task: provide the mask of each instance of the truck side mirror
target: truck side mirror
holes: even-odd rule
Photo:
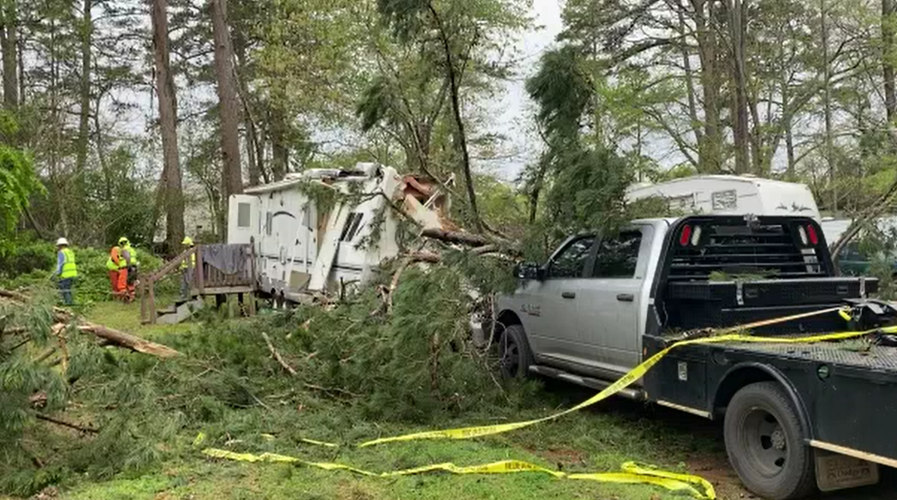
[[[525,280],[538,280],[540,281],[544,279],[544,270],[542,266],[536,263],[519,263],[515,268],[515,276],[520,279]]]

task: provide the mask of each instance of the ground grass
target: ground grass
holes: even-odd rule
[[[179,429],[176,435],[155,445],[166,457],[155,465],[97,480],[87,472],[52,497],[69,500],[132,499],[136,500],[201,499],[335,499],[358,500],[409,499],[434,500],[499,499],[503,500],[546,499],[655,500],[678,497],[655,487],[560,480],[540,474],[454,476],[442,473],[389,479],[358,476],[349,472],[318,470],[299,465],[231,462],[206,458],[192,442],[199,431],[209,436],[203,446],[255,453],[275,452],[313,461],[339,462],[375,472],[402,469],[443,462],[470,465],[509,459],[523,460],[568,472],[600,472],[617,470],[624,461],[637,461],[656,465],[668,470],[700,474],[716,485],[720,500],[750,498],[727,466],[718,425],[685,414],[614,399],[555,421],[500,435],[469,441],[418,441],[358,449],[350,445],[366,439],[442,427],[454,427],[515,421],[539,417],[584,400],[591,392],[548,381],[541,390],[535,392],[529,405],[475,410],[429,425],[370,420],[356,408],[357,402],[335,398],[297,382],[268,393],[259,392],[259,404],[243,409],[231,409],[208,424],[193,420]],[[89,319],[151,339],[173,343],[199,336],[212,335],[224,326],[209,315],[204,323],[169,326],[139,324],[139,304],[98,303],[86,311]],[[832,499],[882,499],[893,483],[855,495],[836,494]],[[337,450],[303,444],[301,437],[341,443]],[[273,377],[288,377],[273,361],[267,361]],[[249,331],[245,342],[257,341]],[[47,432],[61,432],[48,425]]]

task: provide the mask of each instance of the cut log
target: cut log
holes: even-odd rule
[[[101,325],[89,323],[84,323],[77,328],[82,332],[92,334],[110,344],[125,348],[138,352],[164,358],[179,356],[179,352],[164,345],[153,342],[119,331]]]

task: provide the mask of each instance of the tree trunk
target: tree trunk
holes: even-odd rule
[[[796,161],[793,132],[792,115],[788,108],[790,96],[790,93],[787,82],[784,82],[781,92],[782,100],[784,107],[782,117],[782,126],[784,130],[786,147],[787,164],[786,171],[786,180],[792,182],[796,180]]]
[[[897,115],[897,94],[895,88],[894,43],[895,30],[894,21],[894,15],[895,9],[894,0],[882,0],[881,4],[882,8],[881,24],[882,36],[882,55],[884,86],[884,93],[886,113],[889,126],[894,126]]]
[[[162,180],[157,201],[166,209],[166,240],[169,252],[178,247],[185,234],[184,211],[184,199],[178,149],[177,126],[177,105],[173,75],[170,68],[167,8],[167,0],[152,0],[152,16],[154,57],[163,151],[163,165]]]
[[[454,57],[445,28],[431,0],[429,1],[428,8],[435,24],[442,43],[443,55],[445,59],[445,69],[450,85],[449,91],[456,132],[456,147],[461,156],[463,173],[465,181],[471,217],[474,228],[478,231],[483,231],[483,225],[478,210],[474,184],[472,176],[471,165],[466,136],[465,127],[461,114],[460,93],[460,79],[456,72]]]
[[[231,195],[243,193],[242,171],[240,160],[239,133],[239,103],[233,62],[234,58],[227,21],[227,0],[211,0],[210,4],[215,50],[215,65],[217,75],[221,136],[222,169],[224,190],[223,197],[226,202]]]
[[[827,9],[826,0],[820,0],[821,28],[821,39],[823,56],[822,60],[823,86],[824,94],[823,98],[825,133],[825,155],[829,173],[832,192],[832,203],[831,208],[836,216],[838,209],[838,192],[836,182],[836,177],[833,144],[831,93],[831,75],[829,58]]]
[[[722,131],[720,113],[720,89],[722,80],[719,73],[719,63],[717,30],[715,26],[716,20],[713,3],[706,0],[692,0],[695,14],[696,36],[701,65],[700,78],[703,96],[703,106],[705,122],[703,140],[699,142],[699,173],[713,174],[721,172],[723,164],[722,151]]]
[[[750,173],[751,169],[749,146],[748,102],[746,92],[746,80],[744,58],[744,31],[743,8],[742,0],[733,0],[729,10],[729,30],[731,45],[731,58],[732,80],[734,91],[732,95],[731,110],[733,137],[735,152],[735,172],[739,174]]]
[[[15,0],[4,0],[1,5],[0,17],[2,17],[2,26],[0,26],[0,49],[2,49],[3,87],[5,109],[14,110],[19,106],[18,85],[18,70],[17,66],[18,47],[17,5]]]
[[[246,148],[248,164],[249,186],[256,186],[260,184],[262,173],[262,158],[258,151],[258,132],[250,107],[250,94],[246,84],[247,75],[245,74],[248,70],[246,59],[246,39],[238,24],[234,29],[233,42],[237,68],[237,79],[239,95],[242,106],[244,127],[246,131]]]
[[[289,149],[286,143],[286,131],[287,125],[283,112],[279,109],[275,108],[270,111],[270,135],[272,146],[272,157],[271,170],[274,181],[282,180],[285,176],[289,169]]]
[[[89,145],[89,126],[91,82],[91,46],[93,23],[91,14],[92,6],[92,0],[83,0],[83,12],[80,36],[81,36],[81,60],[80,93],[79,128],[77,143],[76,173],[79,185],[83,185]]]

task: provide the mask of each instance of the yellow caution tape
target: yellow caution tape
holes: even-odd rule
[[[557,419],[595,404],[621,391],[641,378],[666,355],[673,349],[689,345],[724,343],[728,342],[755,343],[814,343],[849,339],[865,336],[878,331],[897,334],[897,326],[859,332],[855,331],[798,338],[778,337],[758,337],[734,334],[680,341],[673,344],[655,354],[596,395],[568,409],[545,417],[521,422],[429,431],[376,439],[360,443],[361,448],[391,442],[427,439],[467,439],[497,434],[528,427],[540,423]]]
[[[650,467],[629,462],[622,465],[621,472],[605,473],[567,473],[550,469],[524,461],[510,460],[467,466],[459,466],[452,463],[442,463],[395,471],[377,473],[338,463],[308,461],[295,457],[271,453],[257,455],[210,448],[203,450],[203,454],[215,458],[249,462],[293,463],[326,470],[343,470],[370,477],[386,478],[415,475],[433,472],[446,472],[459,475],[470,474],[501,474],[530,472],[546,474],[559,479],[564,479],[631,484],[647,484],[662,487],[674,492],[690,495],[699,500],[714,500],[716,496],[712,484],[697,476],[660,471]]]

